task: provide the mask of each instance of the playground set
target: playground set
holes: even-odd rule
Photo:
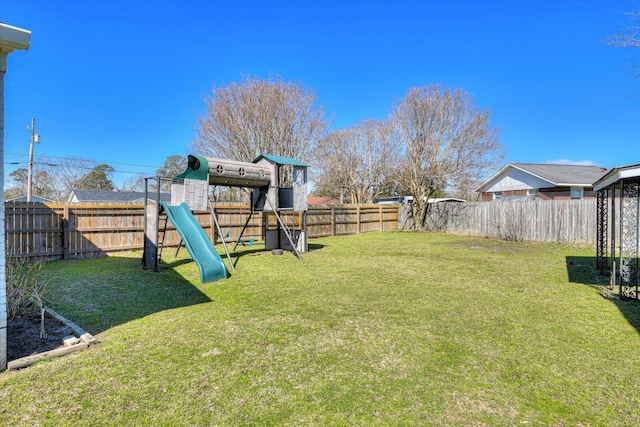
[[[222,186],[246,188],[251,190],[251,212],[237,238],[233,251],[237,248],[252,217],[257,212],[263,212],[262,232],[265,248],[279,254],[283,250],[290,250],[299,258],[308,249],[306,230],[307,192],[307,165],[299,161],[285,157],[262,154],[251,162],[246,162],[193,155],[189,155],[187,169],[171,180],[171,203],[148,201],[148,177],[145,186],[145,214],[143,268],[158,271],[158,265],[167,228],[167,220],[172,223],[192,258],[198,266],[202,283],[213,282],[230,276],[223,260],[217,252],[207,234],[195,218],[192,212],[210,210],[215,226],[215,231],[221,240],[231,270],[236,271],[226,241],[230,236],[222,233],[215,209],[215,204],[209,195],[210,186]],[[160,200],[160,182],[163,178],[155,177],[158,183],[156,200]]]

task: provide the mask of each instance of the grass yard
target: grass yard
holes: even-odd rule
[[[553,245],[517,243],[439,234],[387,232],[311,240],[312,249],[300,263],[290,252],[280,257],[255,250],[258,243],[242,254],[231,279],[200,285],[198,269],[183,249],[177,259],[166,249],[162,273],[142,271],[139,255],[95,260],[54,262],[46,270],[56,277],[49,291],[53,308],[97,337],[102,344],[87,351],[39,363],[24,370],[0,373],[0,425],[112,425],[116,426],[299,425],[305,426],[402,425],[470,426],[555,425],[630,426],[640,424],[640,304],[607,298],[603,285],[608,279],[596,275],[594,249]]]

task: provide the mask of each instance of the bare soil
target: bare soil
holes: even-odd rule
[[[7,326],[7,361],[15,360],[27,356],[52,350],[63,346],[63,338],[73,335],[73,329],[46,313],[45,314],[45,327],[46,337],[41,337],[41,319],[40,314],[32,313],[27,313],[8,321]]]

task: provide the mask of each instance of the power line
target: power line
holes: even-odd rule
[[[111,173],[123,173],[139,175],[144,176],[148,175],[148,173],[137,171],[128,171],[124,170],[112,169]],[[43,165],[53,167],[62,167],[63,165],[44,162],[33,161],[33,164],[39,165]],[[95,165],[94,167],[82,166],[74,166],[74,169],[91,170],[95,170]],[[28,161],[21,162],[4,162],[5,165],[13,165],[28,164]],[[137,166],[135,165],[128,165],[131,166]],[[152,166],[146,166],[150,168]]]
[[[155,169],[159,169],[161,166],[156,166],[136,164],[115,162],[103,162],[92,159],[83,158],[77,157],[65,157],[49,156],[39,155],[41,156],[34,156],[46,159],[62,160],[73,161],[84,161],[88,163],[103,164],[115,165],[135,167],[139,167]],[[25,154],[19,154],[5,153],[5,157],[13,156],[18,157],[29,157]],[[5,164],[13,164],[10,162],[5,162]]]

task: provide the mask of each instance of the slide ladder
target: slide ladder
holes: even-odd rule
[[[185,203],[175,206],[168,205],[166,202],[161,202],[161,206],[164,210],[168,218],[177,230],[189,253],[198,266],[200,271],[201,283],[213,282],[228,277],[228,272],[222,259],[213,246],[210,240]]]

